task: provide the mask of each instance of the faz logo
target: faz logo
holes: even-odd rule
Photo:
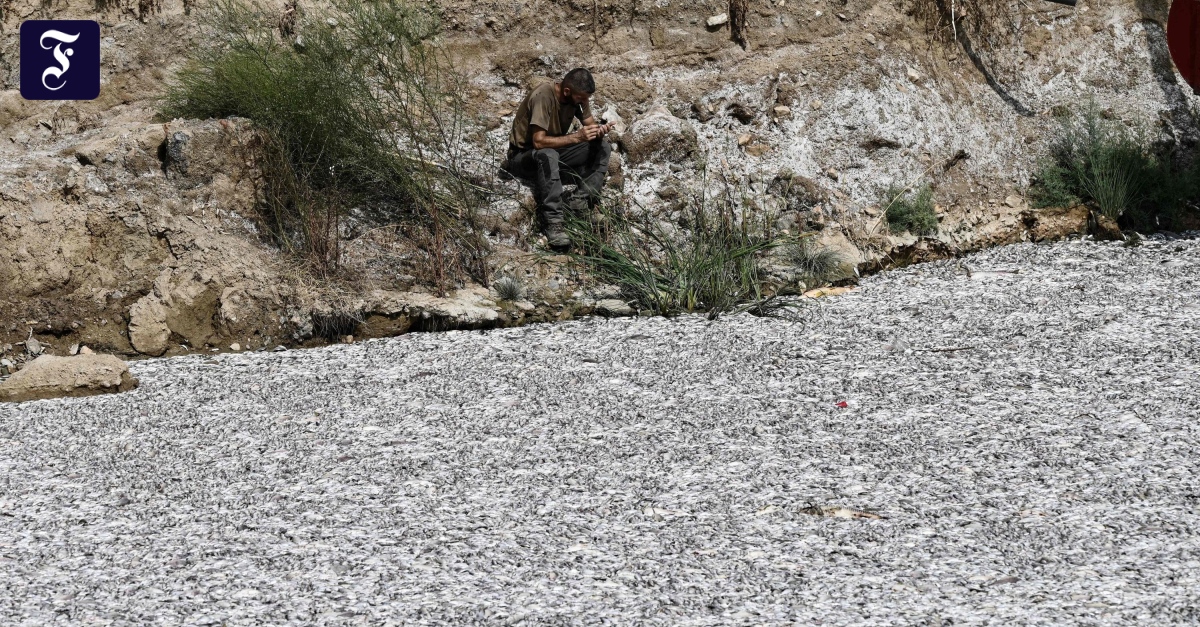
[[[85,20],[26,20],[20,26],[20,90],[23,97],[29,100],[90,100],[98,97],[100,90],[100,30],[98,22]]]

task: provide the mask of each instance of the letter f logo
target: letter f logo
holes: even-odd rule
[[[42,34],[39,40],[40,48],[47,50],[51,49],[46,43],[47,38],[61,42],[53,47],[53,57],[60,67],[50,67],[43,71],[41,80],[43,87],[54,92],[65,86],[65,80],[56,87],[52,87],[47,82],[47,78],[52,77],[59,80],[70,69],[69,57],[74,54],[73,48],[67,48],[64,52],[61,48],[63,43],[74,43],[80,38],[80,34],[71,35],[55,30],[48,30]]]
[[[90,100],[98,97],[100,89],[100,30],[97,22],[82,20],[27,20],[20,25],[20,53],[21,95],[30,100]]]

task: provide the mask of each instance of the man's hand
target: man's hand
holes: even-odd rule
[[[590,126],[582,126],[575,135],[579,143],[589,142],[599,138],[607,133],[606,127],[597,125]]]

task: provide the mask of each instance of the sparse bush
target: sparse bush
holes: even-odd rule
[[[1033,191],[1036,206],[1061,204],[1076,198],[1094,203],[1102,214],[1115,220],[1145,199],[1149,186],[1159,166],[1136,135],[1117,121],[1104,119],[1096,105],[1092,103],[1079,115],[1063,115],[1061,126],[1050,147],[1050,160],[1043,164]]]
[[[785,250],[787,260],[798,268],[809,286],[814,286],[830,282],[839,279],[844,270],[845,260],[837,251],[819,246],[810,235],[799,238],[787,246]]]
[[[164,107],[166,115],[202,118],[239,116],[252,119],[265,138],[261,163],[268,197],[265,223],[276,241],[303,254],[322,270],[337,269],[344,220],[351,219],[369,225],[396,224],[424,254],[429,277],[441,288],[458,275],[481,276],[486,242],[472,223],[479,198],[463,168],[466,85],[431,40],[440,27],[431,7],[402,0],[367,1],[333,0],[326,11],[311,10],[288,28],[296,37],[280,38],[279,16],[252,0],[216,0],[210,14],[211,43],[200,48],[169,90]]]
[[[627,211],[602,206],[599,211],[600,225],[577,218],[568,220],[568,231],[573,241],[585,252],[571,255],[572,260],[601,281],[620,286],[625,296],[637,302],[640,308],[664,315],[692,312],[706,312],[712,320],[724,313],[750,312],[756,315],[783,316],[796,305],[767,291],[759,267],[759,260],[770,251],[788,243],[790,238],[771,236],[768,218],[755,218],[748,210],[739,209],[729,197],[718,202],[702,197],[691,202],[682,221],[688,225],[682,234],[676,234],[652,217],[635,218]]]
[[[907,231],[915,235],[925,236],[935,234],[939,228],[930,186],[926,184],[917,189],[892,187],[886,191],[884,199],[884,219],[892,233],[899,233]]]
[[[1193,155],[1191,161],[1170,152],[1155,152],[1142,134],[1130,130],[1118,121],[1107,119],[1092,102],[1080,114],[1063,116],[1062,124],[1050,147],[1050,157],[1042,163],[1030,191],[1036,207],[1067,206],[1079,202],[1089,203],[1102,214],[1117,221],[1124,227],[1142,230],[1181,230],[1195,227],[1200,221],[1196,205],[1200,195],[1200,162]]]
[[[500,278],[493,282],[492,287],[501,300],[512,301],[516,301],[521,299],[524,293],[524,288],[520,281],[513,277],[506,276]]]
[[[1066,168],[1052,161],[1044,161],[1039,167],[1036,184],[1029,190],[1033,206],[1038,208],[1051,207],[1069,207],[1077,204],[1082,201],[1076,194],[1071,172]]]

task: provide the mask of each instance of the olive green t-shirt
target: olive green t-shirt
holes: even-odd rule
[[[573,118],[578,118],[581,122],[592,116],[590,105],[560,104],[556,93],[554,80],[540,78],[534,80],[528,93],[516,112],[510,136],[510,143],[522,149],[532,148],[532,126],[542,127],[550,136],[564,136],[570,128]]]

